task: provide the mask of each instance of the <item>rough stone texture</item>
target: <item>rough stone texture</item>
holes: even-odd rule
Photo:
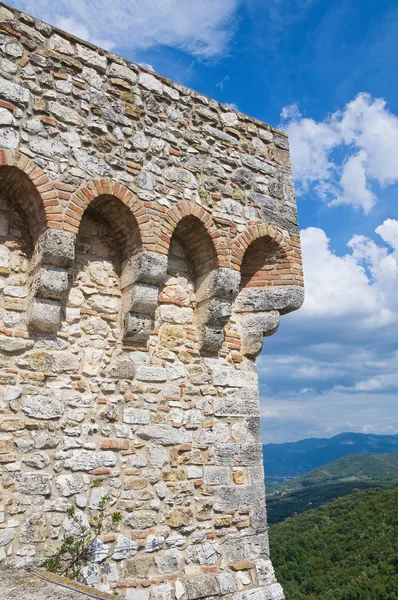
[[[65,512],[73,503],[85,523],[96,513],[101,497],[111,496],[110,510],[121,511],[122,521],[115,532],[107,531],[95,546],[95,558],[83,571],[88,584],[127,600],[183,600],[224,597],[235,600],[283,599],[283,592],[275,580],[268,549],[262,465],[258,389],[255,359],[265,336],[277,330],[280,316],[298,308],[303,300],[303,280],[294,191],[286,136],[270,127],[166,79],[0,4],[0,51],[6,55],[0,73],[0,385],[0,564],[13,568],[38,563],[75,531]]]

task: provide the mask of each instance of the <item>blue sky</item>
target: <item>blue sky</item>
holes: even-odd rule
[[[289,132],[301,227],[307,296],[303,309],[283,318],[278,334],[266,339],[259,363],[261,385],[263,442],[281,442],[316,436],[328,437],[346,430],[380,433],[398,433],[398,91],[398,6],[394,0],[195,0],[14,0],[11,4],[134,61],[151,65],[156,71],[275,126],[280,126]]]

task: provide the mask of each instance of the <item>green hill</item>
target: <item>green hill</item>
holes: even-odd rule
[[[385,489],[398,486],[398,453],[393,454],[359,455],[353,455],[343,458],[290,481],[268,493],[267,504],[268,524],[271,525],[280,522],[289,517],[323,505],[337,498],[351,494],[354,488],[363,490],[371,488],[378,488]]]
[[[358,491],[348,496],[335,500],[329,504],[273,526],[269,530],[272,557],[278,579],[284,588],[287,600],[398,600],[398,488],[387,490],[376,490]]]
[[[279,491],[284,492],[312,486],[324,485],[328,483],[347,481],[353,481],[398,479],[398,453],[388,453],[384,454],[356,454],[344,457],[287,482],[279,487]]]

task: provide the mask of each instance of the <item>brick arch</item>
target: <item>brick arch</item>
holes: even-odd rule
[[[249,287],[264,287],[297,284],[297,277],[301,271],[301,263],[295,249],[283,234],[283,231],[276,226],[263,223],[249,226],[235,241],[233,251],[234,268],[238,268],[241,273],[241,289]]]
[[[66,209],[63,221],[63,229],[74,233],[78,232],[82,217],[86,210],[95,207],[104,219],[111,223],[117,238],[125,245],[131,244],[132,233],[131,227],[135,225],[138,236],[138,243],[139,249],[150,249],[153,244],[153,229],[150,218],[143,204],[126,187],[112,179],[102,178],[89,181],[71,196]],[[126,211],[121,211],[115,218],[107,213],[108,204],[116,201],[120,206],[119,201],[126,207]]]
[[[157,241],[156,251],[162,254],[168,254],[172,237],[182,223],[198,223],[201,228],[202,233],[207,234],[206,238],[210,241],[215,257],[215,267],[228,265],[225,246],[224,238],[222,232],[220,232],[210,214],[205,211],[204,208],[197,204],[183,201],[167,210],[164,216],[159,237]],[[192,242],[191,253],[196,254],[193,240]],[[195,255],[191,258],[195,261]],[[183,236],[183,231],[179,234]]]
[[[0,150],[0,187],[6,187],[10,196],[19,204],[25,214],[30,226],[32,236],[36,239],[46,228],[61,229],[62,212],[57,189],[41,168],[18,150]]]
[[[282,229],[274,225],[268,225],[264,223],[257,224],[251,225],[245,229],[245,231],[236,238],[233,244],[232,251],[232,268],[235,270],[240,270],[246,251],[251,244],[260,238],[267,237],[271,238],[276,243],[279,245],[290,259],[291,247],[283,234]]]

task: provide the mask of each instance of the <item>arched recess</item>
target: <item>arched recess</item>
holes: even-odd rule
[[[295,241],[289,245],[289,238],[273,226],[262,224],[248,228],[235,243],[234,254],[241,273],[241,280],[240,291],[234,307],[236,313],[240,314],[240,320],[242,340],[242,353],[254,357],[261,351],[264,336],[272,335],[277,329],[279,325],[280,315],[295,310],[301,306],[303,299],[301,260],[300,250]]]
[[[224,338],[224,325],[228,321],[232,311],[232,298],[236,295],[238,284],[235,274],[229,278],[230,269],[223,267],[224,255],[219,253],[216,241],[220,236],[213,220],[200,206],[185,203],[181,203],[166,213],[161,237],[162,247],[168,251],[167,281],[160,294],[160,303],[173,304],[186,309],[182,313],[182,321],[186,323],[190,320],[199,330],[200,350],[205,354],[214,354],[219,350]],[[187,308],[193,309],[191,316]],[[165,311],[161,314],[169,315],[169,311]]]
[[[101,193],[90,199],[84,211],[79,216],[75,250],[75,258],[71,271],[71,288],[68,297],[65,315],[67,328],[78,320],[86,336],[96,339],[100,337],[117,339],[125,336],[124,324],[129,313],[134,310],[134,301],[137,305],[137,292],[135,284],[137,279],[136,267],[137,257],[143,250],[140,228],[132,211],[120,198],[101,189]]]
[[[284,248],[268,235],[259,238],[252,242],[248,247],[244,255],[241,265],[241,289],[245,288],[254,287],[260,288],[278,285],[287,285],[293,281],[293,275],[291,271],[291,264]]]
[[[5,164],[3,159],[0,168],[0,277],[2,281],[1,290],[1,325],[10,328],[26,329],[27,323],[27,310],[29,302],[29,294],[34,276],[34,264],[33,257],[40,245],[39,241],[40,235],[46,227],[46,219],[43,201],[32,179],[22,170],[14,165]]]
[[[58,191],[42,169],[18,150],[0,150],[0,177],[2,189],[11,189],[27,217],[33,238],[37,238],[46,228],[60,228],[62,209],[59,200]]]

